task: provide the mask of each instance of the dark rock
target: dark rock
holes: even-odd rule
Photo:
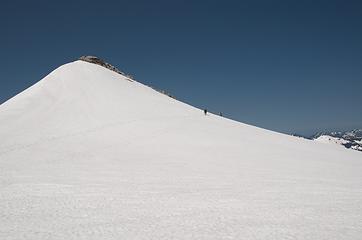
[[[127,78],[132,79],[134,79],[131,76],[126,74],[118,69],[112,65],[99,58],[95,56],[81,56],[79,59],[79,60],[95,64],[99,65],[117,73],[127,77]]]

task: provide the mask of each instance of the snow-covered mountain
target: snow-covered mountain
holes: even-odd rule
[[[204,115],[203,111],[162,94],[105,66],[82,60],[63,65],[37,83],[0,106],[0,239],[224,239],[359,239],[362,235],[362,153],[270,131],[227,119],[213,114]]]
[[[109,63],[104,61],[104,60],[99,58],[95,56],[82,56],[77,60],[79,60],[91,63],[96,64],[103,67],[127,77],[127,78],[131,79],[133,78],[129,75],[128,75],[121,71],[117,68]]]
[[[318,133],[310,138],[316,141],[326,143],[330,143],[340,145],[346,148],[355,150],[362,151],[362,129],[353,129],[355,130],[347,131],[342,131],[322,132]]]
[[[354,141],[357,140],[357,141],[362,140],[362,129],[352,129],[354,130],[344,131],[328,131],[316,133],[316,134],[312,136],[312,139],[315,139],[323,135],[326,135],[338,138],[342,138],[346,140]]]

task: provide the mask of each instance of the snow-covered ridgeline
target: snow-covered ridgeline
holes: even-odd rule
[[[60,67],[33,86],[1,105],[0,112],[0,239],[225,239],[359,239],[362,234],[361,222],[362,210],[362,156],[359,152],[290,136],[266,130],[210,114],[205,116],[202,110],[168,97],[136,81],[127,81],[127,77],[101,66],[84,61],[76,61]]]

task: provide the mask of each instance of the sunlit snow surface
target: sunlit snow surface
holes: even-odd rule
[[[362,153],[327,144],[310,141],[265,130],[212,115],[205,116],[202,111],[161,94],[135,81],[128,81],[121,75],[90,63],[78,61],[62,66],[33,86],[0,106],[0,239],[88,239],[289,239],[339,239],[362,239]]]
[[[342,138],[339,138],[326,135],[322,135],[315,139],[315,141],[326,143],[330,143],[340,145],[342,148],[344,143],[345,144],[349,142],[348,141]]]
[[[346,146],[344,145],[354,144],[354,145],[348,147],[351,149],[355,150],[362,151],[362,145],[361,147],[362,141],[354,140],[347,140],[342,138],[330,136],[328,135],[322,135],[317,138],[316,138],[313,140],[319,142],[324,143],[333,144],[337,146],[344,147]]]

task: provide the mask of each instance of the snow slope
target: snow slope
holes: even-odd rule
[[[334,144],[338,146],[344,147],[355,150],[362,151],[362,148],[361,141],[355,140],[349,140],[342,138],[332,136],[328,135],[322,135],[312,140],[319,142],[331,144]]]
[[[324,143],[328,143],[335,144],[342,147],[344,146],[342,145],[348,143],[348,141],[342,138],[339,138],[327,135],[322,135],[317,138],[313,140],[316,141]]]
[[[268,131],[213,115],[204,116],[202,111],[164,95],[135,81],[97,65],[80,61],[76,61],[60,67],[36,84],[0,106],[0,239],[232,239],[361,239],[362,232],[362,153]]]

